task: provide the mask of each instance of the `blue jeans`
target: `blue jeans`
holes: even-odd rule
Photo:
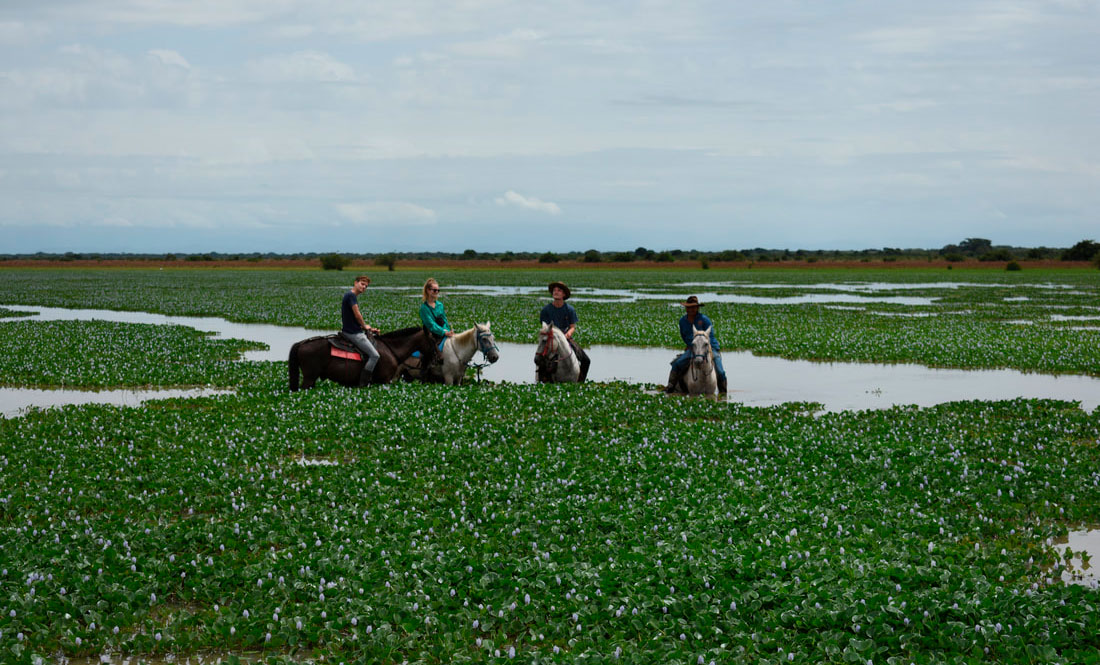
[[[690,349],[687,349],[671,362],[672,368],[678,372],[682,372],[686,370],[691,361],[692,353]],[[718,378],[724,380],[726,376],[723,365],[720,351],[715,350],[713,353],[715,367]]]
[[[344,333],[360,350],[366,358],[366,364],[363,371],[369,374],[372,373],[380,358],[380,354],[369,340],[364,332],[354,333]]]

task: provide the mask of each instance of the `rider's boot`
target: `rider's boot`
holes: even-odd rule
[[[684,373],[674,368],[669,371],[668,384],[664,390],[665,393],[670,394],[684,392],[680,386],[681,379]]]
[[[726,376],[719,376],[717,379],[717,386],[718,394],[727,394],[727,380]]]
[[[373,368],[368,371],[366,364],[364,365],[359,378],[359,387],[363,387],[369,385],[371,381],[373,373]]]

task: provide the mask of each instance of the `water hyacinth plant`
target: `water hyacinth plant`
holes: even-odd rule
[[[136,410],[109,406],[72,407],[0,422],[2,640],[11,654],[186,653],[290,654],[302,649],[338,661],[447,661],[515,658],[520,661],[618,658],[622,662],[760,661],[793,655],[797,662],[906,659],[920,662],[979,657],[995,662],[1074,661],[1100,647],[1095,591],[1059,583],[1053,539],[1075,524],[1096,522],[1100,499],[1097,417],[1060,402],[957,403],[935,408],[806,416],[806,405],[758,409],[649,395],[632,386],[395,386],[358,392],[328,384],[308,393],[284,394],[272,380],[242,385],[236,395],[152,403]],[[301,465],[302,455],[341,460],[332,466]]]
[[[918,363],[933,366],[972,368],[1008,367],[1033,371],[1100,374],[1095,348],[1100,344],[1100,272],[1076,270],[982,271],[892,270],[754,270],[476,270],[431,272],[443,284],[448,316],[457,330],[491,319],[497,340],[531,342],[535,336],[539,308],[547,301],[546,284],[554,278],[569,282],[581,320],[581,343],[679,347],[675,324],[679,310],[671,306],[693,292],[770,299],[766,302],[707,303],[706,311],[718,328],[723,347],[799,359]],[[352,276],[337,272],[234,270],[6,270],[0,284],[0,303],[147,311],[172,314],[221,316],[231,320],[335,329],[339,326],[338,298]],[[366,318],[387,330],[418,324],[419,292],[427,271],[378,272],[360,304]],[[807,297],[839,296],[847,301],[805,301]],[[643,298],[625,301],[615,294],[625,290]],[[509,287],[503,294],[483,291],[486,286]],[[80,277],[65,280],[65,291],[53,286],[68,275]]]
[[[0,661],[18,663],[57,656],[226,654],[246,660],[352,662],[456,662],[789,663],[1090,662],[1100,648],[1096,589],[1060,582],[1065,560],[1054,542],[1073,528],[1100,523],[1100,415],[1057,401],[958,402],[934,407],[812,415],[813,405],[795,403],[768,408],[665,397],[631,385],[399,385],[357,391],[326,383],[309,392],[286,393],[286,364],[234,362],[244,343],[211,339],[184,329],[109,323],[69,325],[5,319],[3,382],[22,385],[215,385],[235,388],[235,394],[152,402],[138,408],[97,405],[36,411],[0,424]],[[1098,356],[1088,330],[1019,338],[1008,332],[1065,328],[1049,312],[1088,316],[1096,284],[1070,274],[1056,284],[996,281],[1036,276],[1031,272],[973,277],[983,285],[927,289],[936,317],[885,316],[914,309],[869,302],[859,311],[813,305],[708,305],[708,315],[725,318],[730,340],[743,339],[736,323],[769,333],[747,343],[792,353],[949,358],[960,364],[1043,365],[1094,374]],[[167,310],[316,325],[309,312],[330,318],[341,284],[325,273],[176,273],[163,282],[155,272],[88,274],[71,294],[49,292],[32,271],[12,271],[0,284],[0,302],[138,308],[141,290]],[[592,316],[585,333],[632,341],[671,327],[668,304],[579,302]],[[541,294],[519,297],[449,296],[452,322],[489,318],[522,338]],[[370,291],[365,301],[402,324],[422,276],[396,272],[396,291]],[[695,274],[640,275],[637,284],[676,297]],[[50,360],[20,341],[84,336]],[[606,287],[621,277],[584,272],[571,282]],[[503,278],[537,288],[546,276],[532,271]],[[969,335],[931,345],[927,339],[950,329]],[[482,275],[461,273],[449,280],[471,283]]]

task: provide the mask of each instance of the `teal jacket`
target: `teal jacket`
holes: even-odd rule
[[[422,302],[419,312],[420,318],[424,326],[433,334],[437,336],[443,336],[452,329],[447,320],[443,303],[438,300],[434,309],[425,302]]]

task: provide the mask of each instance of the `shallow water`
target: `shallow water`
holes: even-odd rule
[[[1026,398],[1048,398],[1080,402],[1090,412],[1100,404],[1100,378],[1075,375],[1049,375],[1008,370],[975,370],[935,369],[913,364],[827,363],[757,356],[749,352],[723,352],[723,359],[729,380],[729,400],[761,407],[792,401],[821,403],[827,411],[889,408],[894,405],[930,406],[951,401]],[[73,319],[188,325],[220,336],[259,341],[268,345],[270,349],[244,353],[245,360],[284,361],[293,342],[331,332],[263,324],[244,324],[213,317],[178,317],[136,312],[9,306],[20,311],[37,312],[31,319],[50,320]],[[619,380],[633,383],[666,384],[670,362],[678,352],[674,349],[609,346],[594,346],[587,349],[593,363],[588,379],[599,382]],[[498,342],[502,359],[482,370],[484,380],[534,383],[534,344]],[[0,393],[0,410],[9,409]],[[80,392],[79,397],[97,394]],[[479,353],[473,361],[482,361]]]
[[[1082,530],[1069,533],[1067,537],[1056,542],[1055,547],[1061,555],[1068,548],[1072,549],[1074,556],[1069,562],[1067,567],[1062,570],[1061,579],[1066,583],[1079,584],[1095,588],[1100,584],[1100,551],[1100,530]],[[1090,562],[1084,562],[1082,553],[1087,553],[1090,558]]]
[[[828,411],[879,409],[899,405],[931,406],[953,401],[1025,398],[1047,398],[1081,402],[1083,408],[1090,412],[1100,404],[1100,378],[1075,375],[1047,375],[1008,370],[972,370],[938,369],[909,364],[829,363],[758,356],[748,352],[723,352],[722,357],[728,380],[728,401],[755,406],[767,406],[795,401],[819,402]],[[592,361],[589,378],[593,381],[621,381],[664,385],[667,381],[670,361],[678,354],[674,349],[595,346],[586,349]],[[534,381],[534,344],[498,343],[502,359],[481,371],[485,380],[530,383]]]
[[[917,306],[934,304],[934,299],[923,297],[857,295],[863,291],[857,288],[848,288],[852,293],[815,293],[782,297],[772,297],[710,292],[699,292],[693,293],[703,302],[775,305],[818,303],[884,303]],[[677,306],[686,295],[673,295],[666,291],[654,292],[643,290],[586,288],[579,287],[572,290],[571,300],[577,301],[594,300],[613,300],[623,302],[635,302],[641,300],[667,300],[671,306]],[[489,286],[479,285],[455,285],[445,289],[449,294],[472,293],[491,296],[514,296],[549,297],[544,287]],[[798,285],[768,285],[777,288],[798,288]],[[741,286],[762,286],[758,285],[736,285]],[[716,284],[708,284],[712,289]],[[807,285],[814,288],[819,285]]]
[[[13,418],[23,416],[29,409],[84,404],[108,404],[126,406],[137,406],[146,401],[160,399],[201,397],[232,393],[232,391],[212,389],[114,390],[91,391],[87,390],[6,388],[0,387],[0,417]]]

